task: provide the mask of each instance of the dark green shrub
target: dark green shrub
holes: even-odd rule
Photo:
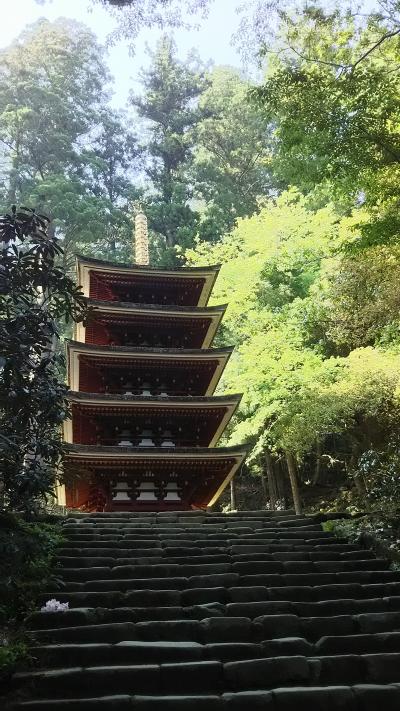
[[[52,569],[56,548],[62,540],[60,523],[56,522],[49,523],[44,521],[28,522],[15,515],[6,513],[0,514],[0,565],[1,575],[0,598],[0,622],[7,624],[13,621],[20,622],[30,609],[34,607],[39,593],[54,576]]]

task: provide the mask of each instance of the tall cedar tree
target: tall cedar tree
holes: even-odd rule
[[[148,159],[146,173],[152,184],[154,192],[148,195],[146,210],[149,220],[150,229],[163,238],[166,248],[163,258],[165,263],[176,263],[176,253],[174,249],[176,245],[186,247],[192,244],[197,231],[199,215],[190,205],[193,191],[188,176],[189,169],[193,160],[192,153],[194,135],[194,129],[202,117],[202,113],[198,106],[198,100],[206,85],[204,74],[196,59],[190,56],[186,62],[180,61],[176,55],[176,46],[170,38],[164,36],[159,43],[156,50],[152,55],[152,66],[142,74],[144,96],[131,96],[132,104],[136,107],[140,116],[149,122],[149,139],[146,149]]]
[[[209,84],[201,96],[199,104],[204,116],[197,126],[192,179],[196,194],[205,204],[199,231],[202,240],[216,241],[233,228],[237,219],[254,214],[259,208],[259,197],[268,195],[272,188],[270,165],[272,149],[271,142],[272,129],[265,120],[264,114],[247,98],[251,84],[241,73],[231,67],[215,67],[208,75]]]
[[[137,159],[139,154],[137,137],[129,127],[127,117],[124,112],[111,110],[107,107],[99,111],[99,121],[92,132],[90,143],[82,152],[76,171],[77,176],[89,195],[100,202],[104,209],[103,229],[95,243],[89,243],[90,254],[94,254],[114,260],[126,261],[131,259],[132,221],[131,223],[132,202],[140,197],[140,190],[135,185]]]

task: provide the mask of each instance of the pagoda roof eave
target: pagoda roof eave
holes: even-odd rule
[[[72,349],[81,350],[89,354],[103,353],[109,355],[128,355],[141,357],[145,356],[165,358],[177,356],[180,359],[194,357],[203,359],[212,358],[216,358],[231,355],[235,347],[233,346],[215,348],[195,349],[181,349],[145,347],[115,346],[101,345],[85,343],[71,339],[65,341],[68,350]]]
[[[241,446],[221,447],[214,448],[202,447],[184,447],[180,448],[176,447],[134,447],[112,446],[86,445],[66,443],[66,449],[65,456],[68,458],[84,459],[85,457],[91,459],[95,458],[104,459],[127,458],[131,460],[136,459],[171,459],[180,458],[199,459],[228,458],[226,457],[244,458],[247,454],[249,449],[246,445]]]
[[[234,347],[194,349],[137,347],[133,346],[113,346],[92,344],[70,339],[67,343],[67,358],[68,378],[71,389],[77,391],[80,387],[80,380],[79,375],[81,358],[94,365],[101,365],[105,363],[118,367],[119,364],[129,363],[133,367],[137,365],[144,368],[143,363],[151,364],[151,367],[186,368],[207,367],[207,364],[212,364],[212,369],[209,374],[209,380],[204,389],[204,395],[211,396],[214,392],[231,355]]]
[[[115,270],[132,271],[143,273],[147,272],[164,276],[172,275],[171,276],[199,275],[206,273],[218,272],[221,268],[221,264],[211,265],[185,267],[187,266],[177,267],[163,268],[146,265],[141,265],[134,263],[129,264],[125,263],[117,263],[106,260],[101,260],[77,254],[76,259],[77,263],[102,268],[110,268]]]
[[[162,396],[158,395],[154,396],[138,395],[110,394],[94,393],[79,391],[70,391],[67,398],[72,402],[92,403],[110,405],[115,403],[120,404],[135,405],[158,404],[162,406],[181,405],[185,407],[199,407],[211,405],[215,407],[227,405],[238,405],[242,397],[242,394],[237,394],[217,396]]]
[[[134,396],[77,392],[70,392],[67,397],[73,407],[79,408],[88,416],[100,413],[104,416],[128,411],[132,416],[156,411],[160,417],[172,412],[177,415],[192,416],[214,416],[218,412],[218,420],[210,433],[206,445],[214,448],[235,412],[241,399],[241,395],[209,397],[199,397],[175,396],[171,397],[153,396]],[[64,440],[73,443],[73,433],[72,422],[69,418],[64,425]]]
[[[211,316],[214,314],[222,314],[226,311],[228,304],[224,304],[220,305],[203,307],[188,307],[172,305],[166,305],[146,304],[126,302],[104,301],[86,298],[88,307],[100,311],[115,312],[127,312],[152,313],[169,314],[178,316],[183,315],[198,317]]]
[[[221,305],[209,307],[190,307],[147,305],[122,302],[105,302],[86,298],[86,302],[89,309],[88,317],[85,323],[76,323],[75,339],[86,342],[86,327],[92,320],[101,319],[132,319],[148,319],[153,321],[153,325],[164,322],[169,319],[178,323],[190,320],[194,322],[209,321],[206,331],[202,333],[202,340],[197,346],[208,348],[211,344],[228,305]]]

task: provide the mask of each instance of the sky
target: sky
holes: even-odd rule
[[[87,25],[97,36],[102,45],[113,27],[114,21],[103,7],[91,4],[90,0],[46,0],[42,5],[33,0],[0,0],[1,14],[3,30],[0,37],[0,47],[6,46],[19,35],[26,25],[44,17],[52,21],[61,16],[74,19]],[[228,64],[240,67],[240,58],[231,43],[231,37],[238,28],[239,20],[236,10],[240,0],[216,0],[211,6],[209,17],[199,22],[201,26],[199,30],[175,30],[174,35],[178,50],[178,54],[182,60],[193,47],[197,49],[202,60],[207,61],[211,59],[217,64]],[[114,79],[114,95],[111,102],[116,108],[124,108],[130,89],[139,92],[138,74],[141,67],[147,65],[146,45],[153,49],[161,32],[157,30],[143,29],[136,44],[136,52],[134,57],[130,57],[126,41],[118,41],[117,45],[108,50],[108,64]]]

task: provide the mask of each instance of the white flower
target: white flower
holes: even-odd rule
[[[41,611],[44,612],[48,612],[65,611],[69,609],[69,604],[68,602],[62,603],[56,600],[56,599],[52,599],[48,601],[47,601],[45,605],[41,607]]]

